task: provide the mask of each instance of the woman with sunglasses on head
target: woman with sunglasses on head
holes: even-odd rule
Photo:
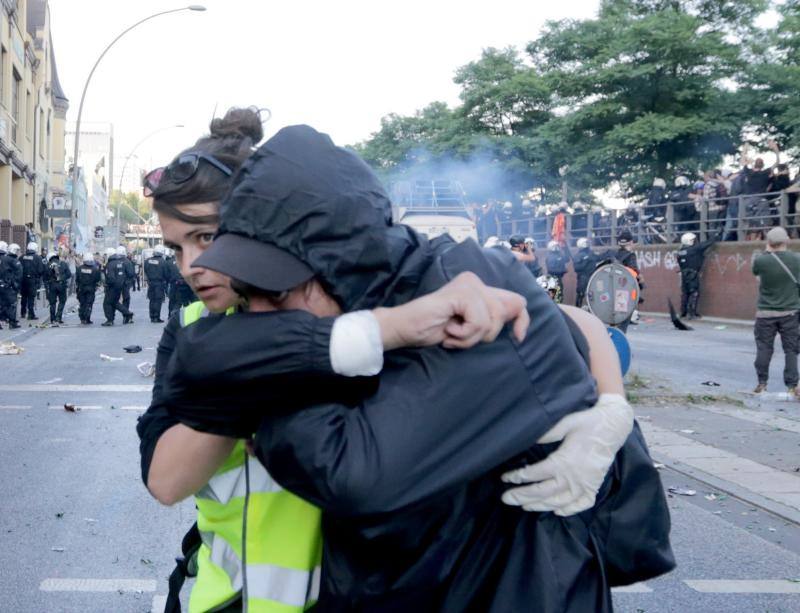
[[[207,315],[230,314],[242,307],[226,276],[191,265],[212,241],[218,226],[219,203],[228,189],[231,178],[263,135],[259,113],[252,109],[231,109],[224,118],[212,120],[211,133],[177,156],[168,166],[151,171],[144,180],[144,196],[153,197],[166,245],[174,250],[181,276],[200,299],[170,318],[159,344],[151,406],[138,422],[143,480],[154,497],[164,504],[173,504],[195,494],[198,512],[197,527],[184,538],[184,553],[196,553],[197,579],[190,597],[189,611],[241,611],[245,598],[248,611],[301,611],[316,598],[321,548],[318,510],[280,487],[257,461],[248,457],[245,441],[199,432],[178,423],[163,404],[163,373],[175,347],[175,332]],[[507,321],[514,320],[514,330],[521,339],[529,324],[524,300],[516,294],[484,286],[475,276],[463,275],[435,293],[402,306],[321,319],[299,311],[276,313],[270,319],[273,341],[257,349],[275,366],[276,376],[296,373],[327,377],[336,374],[347,376],[374,375],[382,368],[382,351],[400,347],[439,344],[462,349],[495,338]],[[178,610],[178,591],[189,571],[186,564],[179,564],[170,580],[169,610]],[[302,376],[294,378],[300,394],[305,384]]]

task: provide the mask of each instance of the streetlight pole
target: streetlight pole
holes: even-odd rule
[[[141,145],[152,137],[164,131],[175,128],[183,128],[184,124],[174,124],[176,125],[167,126],[160,128],[151,132],[138,141],[126,157],[123,166],[119,181],[119,188],[118,186],[119,198],[117,208],[117,222],[118,234],[121,232],[121,219],[122,187],[126,169],[129,161]],[[112,185],[112,195],[113,193],[113,183]]]
[[[207,9],[201,5],[190,5],[188,6],[164,11],[153,14],[138,21],[124,30],[107,45],[96,60],[85,82],[80,101],[76,123],[72,174],[72,190],[70,198],[70,210],[71,214],[69,236],[69,248],[72,249],[73,230],[75,209],[75,194],[77,186],[78,176],[78,163],[81,117],[87,91],[92,77],[96,69],[103,58],[113,45],[126,34],[138,26],[150,20],[163,15],[185,11],[185,10],[202,12]],[[113,186],[113,176],[112,178],[112,188]]]

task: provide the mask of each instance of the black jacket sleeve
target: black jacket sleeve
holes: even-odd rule
[[[210,316],[177,331],[175,335],[175,350],[169,358],[165,371],[164,402],[173,416],[192,428],[226,436],[245,437],[256,431],[263,410],[286,410],[294,406],[304,406],[320,397],[330,380],[337,379],[330,363],[330,339],[334,318],[318,318],[302,310],[264,313],[239,313],[228,316]]]
[[[596,397],[594,383],[557,306],[537,287],[532,287],[521,263],[505,260],[502,265],[481,275],[483,282],[518,291],[526,297],[533,324],[524,343],[517,344],[506,329],[497,341],[465,351],[450,351],[437,347],[388,353],[377,391],[357,405],[323,404],[291,414],[265,417],[256,439],[257,454],[272,475],[285,487],[326,510],[341,515],[359,515],[393,511],[480,476],[526,450],[566,414],[592,406]],[[464,261],[449,267],[447,280],[464,270],[475,270],[466,256]]]
[[[174,350],[175,342],[175,333],[181,328],[177,313],[169,319],[158,345],[155,369],[155,378],[151,403],[147,411],[139,417],[137,424],[137,430],[140,440],[140,452],[142,479],[146,486],[150,466],[155,447],[159,438],[167,430],[180,422],[169,413],[164,402],[164,372],[168,361]]]

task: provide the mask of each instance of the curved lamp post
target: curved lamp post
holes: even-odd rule
[[[81,119],[86,94],[92,77],[96,69],[103,58],[113,45],[126,34],[143,23],[160,16],[173,13],[185,11],[194,11],[201,12],[207,9],[201,5],[189,5],[189,6],[158,12],[142,19],[133,24],[124,30],[107,45],[96,60],[85,82],[80,101],[76,123],[72,176],[72,191],[70,197],[70,208],[71,214],[74,214],[74,198],[78,177],[78,163]],[[69,248],[72,249],[73,231],[74,220],[71,216],[70,222],[69,241]],[[112,178],[112,189],[113,187],[113,176]]]

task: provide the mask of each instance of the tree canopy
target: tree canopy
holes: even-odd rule
[[[460,104],[454,108],[436,101],[411,116],[390,115],[382,120],[380,130],[355,148],[386,178],[426,175],[460,166],[492,171],[491,186],[477,192],[464,185],[470,195],[493,191],[498,198],[542,187],[552,200],[560,198],[561,170],[573,193],[619,184],[629,194],[642,193],[655,177],[670,178],[719,165],[724,156],[736,153],[744,137],[759,142],[772,137],[792,152],[800,152],[800,119],[794,107],[800,90],[800,2],[787,0],[778,5],[780,25],[772,30],[761,30],[755,25],[768,6],[764,0],[603,0],[594,19],[550,21],[522,52],[513,48],[484,50],[480,58],[456,70],[454,80],[460,87]],[[472,173],[472,183],[480,184],[480,176]]]

